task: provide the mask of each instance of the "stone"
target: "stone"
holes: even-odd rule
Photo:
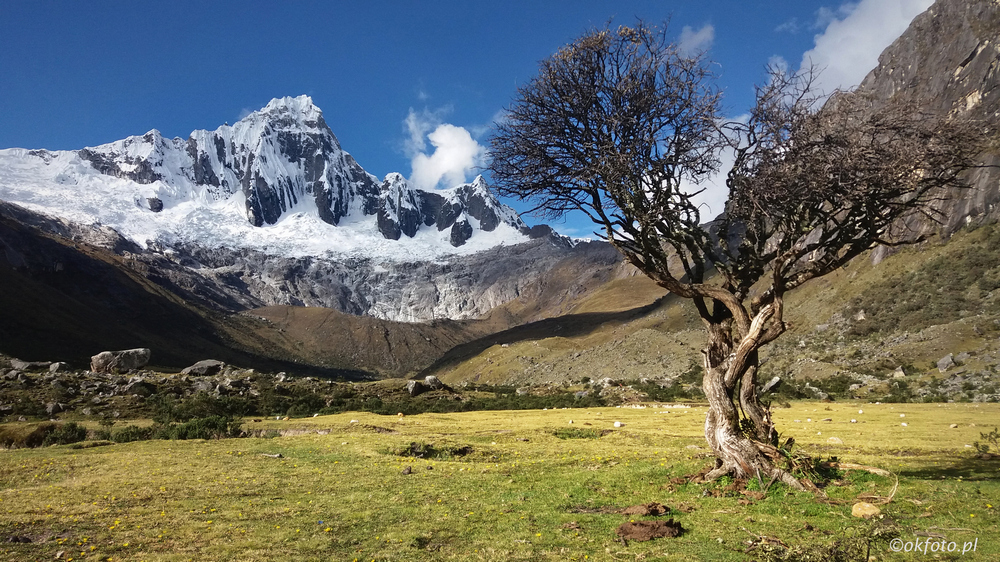
[[[56,402],[51,402],[46,404],[45,408],[48,415],[53,415],[59,413],[63,411],[63,405]]]
[[[779,376],[775,376],[766,383],[761,389],[761,393],[764,394],[777,391],[782,384],[782,380]]]
[[[125,372],[141,368],[145,366],[149,363],[151,352],[149,348],[137,348],[133,349],[116,351],[105,351],[91,357],[91,371],[97,373],[104,373]]]
[[[961,365],[968,361],[972,356],[967,352],[961,352],[954,358],[955,362],[959,365]]]
[[[859,518],[870,519],[879,515],[881,512],[880,508],[868,502],[857,502],[852,507],[852,516]]]
[[[953,429],[956,428],[958,428],[958,424],[952,423],[949,427]]]
[[[20,371],[41,370],[50,368],[51,362],[45,361],[24,361],[17,359],[11,359],[10,363],[12,368]]]
[[[898,366],[895,370],[892,375],[892,378],[897,379],[902,379],[906,377],[906,375],[905,371],[902,366]]]
[[[625,425],[625,424],[619,421],[615,421],[613,425],[617,428],[624,427]]]
[[[155,385],[147,381],[140,379],[133,379],[119,390],[121,393],[127,395],[136,395],[144,397],[147,397],[155,393],[157,389]]]
[[[221,361],[210,359],[200,361],[186,368],[182,369],[181,373],[186,375],[205,376],[209,376],[217,374],[225,367],[225,363]]]
[[[425,376],[424,384],[428,387],[433,390],[439,390],[443,389],[445,385],[436,376],[432,375]]]
[[[830,437],[827,439],[828,443],[835,444],[843,444],[843,440],[837,437]]]
[[[939,371],[943,373],[956,365],[953,354],[949,353],[937,362],[937,367]]]
[[[49,373],[56,373],[61,371],[68,367],[68,364],[64,362],[54,362],[49,365]]]
[[[411,380],[407,382],[406,389],[410,396],[413,397],[417,396],[427,391],[427,387],[420,381]]]

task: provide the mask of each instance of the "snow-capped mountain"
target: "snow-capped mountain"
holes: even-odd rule
[[[163,137],[158,131],[76,151],[0,149],[0,199],[77,222],[109,226],[141,246],[171,247],[190,243],[205,247],[245,248],[283,256],[351,256],[393,261],[437,258],[450,254],[469,254],[496,246],[527,241],[527,228],[513,210],[495,200],[482,178],[447,190],[425,191],[410,186],[400,174],[389,174],[383,182],[364,170],[341,146],[310,97],[278,98],[232,125],[224,125],[213,131],[196,130],[187,139]]]

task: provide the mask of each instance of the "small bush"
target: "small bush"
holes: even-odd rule
[[[981,454],[990,454],[990,447],[997,450],[1000,454],[1000,433],[996,427],[991,432],[985,433],[980,433],[980,437],[983,441],[975,441],[974,444],[975,449]]]
[[[69,444],[84,441],[87,437],[87,430],[83,427],[74,422],[70,422],[59,425],[45,437],[42,444],[45,446],[57,444]]]
[[[449,445],[437,447],[432,444],[420,442],[412,442],[405,447],[394,449],[391,453],[397,456],[420,458],[449,459],[470,455],[473,451],[473,447],[466,445]]]
[[[552,432],[554,436],[561,439],[597,439],[603,436],[603,431],[595,429],[571,428],[561,428]]]
[[[162,438],[179,440],[192,439],[219,439],[239,436],[241,424],[222,416],[209,416],[209,417],[193,419],[187,422],[161,429]]]
[[[130,425],[111,433],[111,440],[120,443],[148,440],[152,438],[154,431],[154,427],[140,427]]]

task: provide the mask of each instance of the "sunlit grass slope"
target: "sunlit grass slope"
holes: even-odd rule
[[[880,509],[902,526],[905,541],[934,534],[960,543],[978,538],[976,561],[1000,558],[998,461],[976,459],[969,446],[1000,417],[1000,407],[992,404],[881,404],[800,402],[774,413],[784,437],[796,437],[802,452],[885,468],[894,474],[887,478],[860,472],[845,472],[823,500],[776,485],[761,500],[735,493],[710,496],[725,484],[697,485],[675,480],[705,467],[711,460],[701,435],[705,411],[699,407],[616,408],[420,415],[403,417],[353,413],[301,420],[248,422],[247,429],[283,431],[283,437],[205,441],[153,441],[80,448],[70,446],[0,451],[0,560],[38,560],[259,561],[292,560],[746,560],[748,543],[767,536],[792,545],[831,543],[865,523],[849,514],[859,494],[892,499]],[[614,534],[617,526],[630,519],[652,519],[614,513],[617,508],[654,501],[668,505],[686,530],[682,537],[624,544]],[[880,548],[878,560],[912,560]]]

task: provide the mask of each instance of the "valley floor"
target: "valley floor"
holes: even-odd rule
[[[774,410],[778,428],[811,456],[875,466],[892,472],[890,478],[853,470],[833,475],[822,499],[774,484],[763,493],[741,493],[725,482],[695,485],[682,479],[712,462],[701,434],[705,409],[695,406],[508,411],[396,416],[350,413],[304,419],[247,421],[243,427],[263,437],[204,441],[147,441],[121,444],[93,443],[0,451],[0,560],[561,560],[766,560],[770,550],[813,548],[842,541],[871,529],[897,525],[901,541],[942,541],[976,545],[962,560],[1000,559],[1000,460],[976,457],[972,445],[1000,419],[999,404],[893,404],[793,402],[790,408]],[[622,542],[614,532],[623,522],[670,518],[685,529],[681,537]],[[651,502],[663,503],[672,511],[661,517],[620,514],[621,508]],[[868,521],[851,517],[852,505],[861,498],[879,505],[884,518]],[[913,560],[913,553],[892,553],[886,544],[875,544],[877,560]]]

